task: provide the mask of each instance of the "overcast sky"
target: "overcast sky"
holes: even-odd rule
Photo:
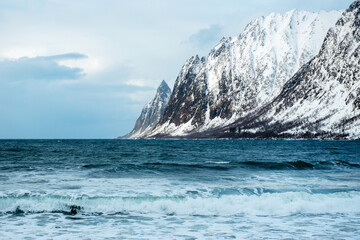
[[[196,54],[205,55],[224,36],[235,36],[241,33],[247,23],[260,16],[275,12],[283,13],[292,9],[300,9],[312,11],[346,9],[353,0],[184,0],[180,1],[170,0],[0,0],[0,138],[113,138],[131,131],[143,105],[153,97],[157,87],[164,78],[172,88],[177,75],[186,59]]]

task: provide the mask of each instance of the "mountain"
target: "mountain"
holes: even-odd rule
[[[314,138],[339,138],[360,139],[360,0],[357,0],[346,10],[333,28],[329,30],[318,55],[302,67],[284,86],[280,94],[269,104],[256,113],[248,116],[225,128],[212,133],[219,136],[238,137],[291,137]]]
[[[310,12],[293,10],[284,14],[271,14],[266,17],[261,17],[250,23],[238,37],[232,38],[223,38],[218,45],[211,50],[207,57],[200,58],[196,56],[189,58],[182,68],[177,78],[169,101],[156,127],[148,136],[183,136],[193,133],[205,132],[209,130],[230,124],[241,118],[257,111],[270,102],[280,93],[286,81],[290,79],[301,67],[318,53],[328,30],[342,14],[338,11],[314,13]]]
[[[169,100],[171,92],[171,90],[165,81],[163,80],[157,90],[155,97],[144,106],[140,116],[137,120],[135,124],[134,129],[128,134],[122,138],[140,138],[144,136],[150,132],[155,126],[158,122],[165,108],[165,107]]]

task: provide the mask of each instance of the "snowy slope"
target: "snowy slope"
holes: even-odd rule
[[[177,136],[184,135],[193,132],[199,132],[232,123],[239,118],[255,111],[271,101],[280,93],[284,83],[294,75],[299,68],[317,54],[328,30],[342,14],[338,11],[314,13],[310,12],[293,10],[284,14],[271,14],[266,17],[261,17],[250,23],[238,37],[232,38],[223,38],[217,46],[213,48],[207,57],[200,58],[196,56],[190,58],[184,65],[177,79],[168,104],[161,118],[158,126],[151,132],[151,136],[162,134]]]
[[[144,136],[150,132],[155,126],[158,123],[161,116],[170,97],[171,90],[165,81],[163,81],[158,88],[155,97],[144,106],[140,116],[137,120],[135,124],[134,129],[128,134],[122,138],[140,138]]]
[[[255,135],[269,134],[274,136],[339,138],[360,139],[360,0],[353,3],[337,22],[334,28],[330,29],[318,55],[298,71],[285,85],[279,96],[270,104],[253,116],[242,120],[231,127],[243,135],[247,132],[258,133]]]

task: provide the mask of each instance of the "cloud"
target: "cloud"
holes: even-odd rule
[[[50,80],[73,79],[77,79],[85,75],[85,74],[81,68],[73,68],[59,64],[58,61],[70,60],[83,59],[88,57],[84,55],[79,53],[69,53],[65,54],[48,56],[28,57],[24,57],[17,59],[7,59],[0,61],[0,81],[15,81],[38,80]]]
[[[156,89],[156,85],[154,85],[155,80],[143,79],[130,79],[124,82],[124,84],[128,86],[132,86],[144,88],[145,87],[147,87],[151,89]]]
[[[214,25],[211,25],[207,28],[200,29],[199,31],[189,37],[189,39],[185,42],[199,48],[205,48],[212,47],[221,39],[222,35],[222,27],[219,25],[212,24]]]

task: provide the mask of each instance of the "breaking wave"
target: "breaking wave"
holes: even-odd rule
[[[360,214],[360,192],[353,191],[351,192],[342,192],[327,194],[314,194],[303,192],[271,193],[264,193],[260,195],[224,195],[220,197],[199,197],[183,196],[161,197],[152,196],[122,197],[115,196],[111,197],[74,197],[51,195],[46,195],[32,196],[28,195],[14,196],[4,196],[0,197],[0,214],[25,214],[49,212],[57,212],[67,214],[157,214],[219,216],[244,215],[279,215],[283,216],[297,214]]]

